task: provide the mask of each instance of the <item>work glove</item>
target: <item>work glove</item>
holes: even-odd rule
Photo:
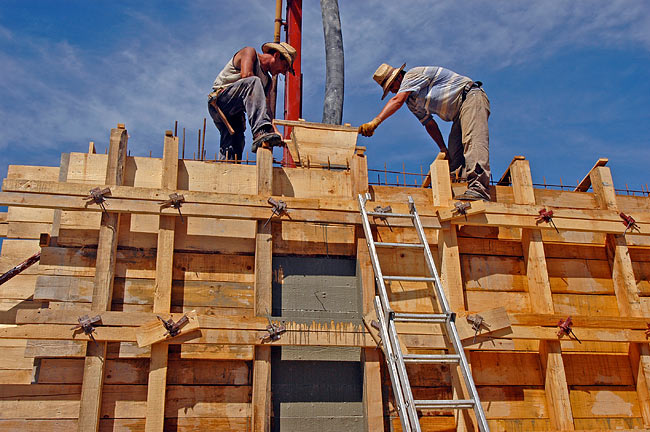
[[[378,127],[381,122],[381,120],[377,117],[370,122],[361,125],[358,130],[358,133],[362,135],[367,137],[371,137],[374,133],[375,129]]]

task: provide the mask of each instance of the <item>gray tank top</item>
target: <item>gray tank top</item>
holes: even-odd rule
[[[234,66],[234,55],[218,75],[215,80],[212,87],[212,92],[221,90],[241,79],[241,69]],[[258,55],[256,61],[253,66],[253,73],[260,78],[261,82],[267,94],[271,81],[271,77],[261,69],[259,58]]]

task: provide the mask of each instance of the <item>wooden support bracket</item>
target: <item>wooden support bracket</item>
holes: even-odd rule
[[[179,329],[178,334],[171,336],[160,319],[146,324],[140,327],[135,331],[137,343],[139,347],[147,346],[158,342],[165,341],[182,336],[200,329],[197,314],[195,311],[187,313],[188,322]],[[163,316],[161,319],[168,320],[170,316]]]
[[[595,169],[599,167],[603,167],[607,164],[608,160],[607,158],[600,158],[595,164],[589,171],[583,179],[577,186],[574,190],[576,192],[586,192],[591,186],[591,174]]]
[[[497,183],[497,185],[502,186],[509,186],[511,183],[511,175],[510,170],[513,164],[514,163],[519,160],[525,160],[525,156],[515,156]]]

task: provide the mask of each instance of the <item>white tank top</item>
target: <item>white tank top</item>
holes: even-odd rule
[[[237,81],[241,79],[241,69],[234,66],[234,56],[225,66],[218,75],[213,83],[212,90],[214,92],[225,88]],[[266,73],[262,70],[260,65],[259,56],[256,55],[256,60],[253,66],[253,73],[260,78],[261,81],[266,93],[268,93],[268,88],[270,87],[271,79],[270,75]]]

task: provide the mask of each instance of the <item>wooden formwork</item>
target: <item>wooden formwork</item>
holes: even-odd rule
[[[322,166],[276,167],[269,150],[259,149],[255,166],[178,159],[178,139],[166,133],[163,158],[127,157],[125,128],[112,129],[108,154],[64,153],[59,167],[10,166],[0,194],[0,205],[9,205],[7,214],[0,214],[0,234],[5,238],[0,256],[0,272],[4,272],[39,250],[41,261],[0,287],[0,430],[101,431],[220,430],[247,431],[284,430],[400,430],[382,354],[368,323],[373,317],[374,277],[361,227],[356,194],[371,192],[369,207],[390,205],[396,212],[406,212],[408,196],[412,196],[421,215],[452,309],[459,313],[458,324],[491,430],[513,431],[550,430],[635,429],[650,427],[650,355],[646,333],[650,320],[650,198],[616,195],[609,169],[599,162],[583,181],[580,192],[534,189],[527,160],[515,157],[502,183],[492,188],[492,203],[474,203],[464,216],[453,211],[452,191],[462,192],[463,184],[450,184],[447,161],[436,159],[430,166],[430,188],[370,186],[363,147],[337,168]],[[416,399],[463,397],[456,372],[447,366],[408,366]],[[387,288],[396,311],[431,312],[437,309],[426,283],[392,282]],[[411,353],[437,353],[447,347],[440,327],[404,324],[399,329],[403,343]],[[425,271],[423,257],[411,252],[388,250],[379,254],[385,274],[416,275]],[[423,411],[423,431],[473,430],[473,416],[444,411]],[[404,225],[376,221],[373,228],[383,242],[414,242],[416,233]],[[176,319],[190,313],[193,323],[172,339],[155,333],[157,316]],[[72,329],[81,315],[101,315],[91,340],[84,332]],[[93,187],[110,188],[105,211],[85,198]],[[491,328],[475,337],[465,315],[481,313]],[[271,218],[268,197],[285,200],[289,213]],[[287,327],[278,340],[266,338],[269,320]],[[172,192],[185,196],[180,211],[162,206]],[[558,322],[572,316],[574,336],[558,335]],[[626,233],[619,212],[634,217],[640,230]],[[541,208],[553,211],[557,230],[537,217]],[[327,153],[327,127],[316,128]]]

